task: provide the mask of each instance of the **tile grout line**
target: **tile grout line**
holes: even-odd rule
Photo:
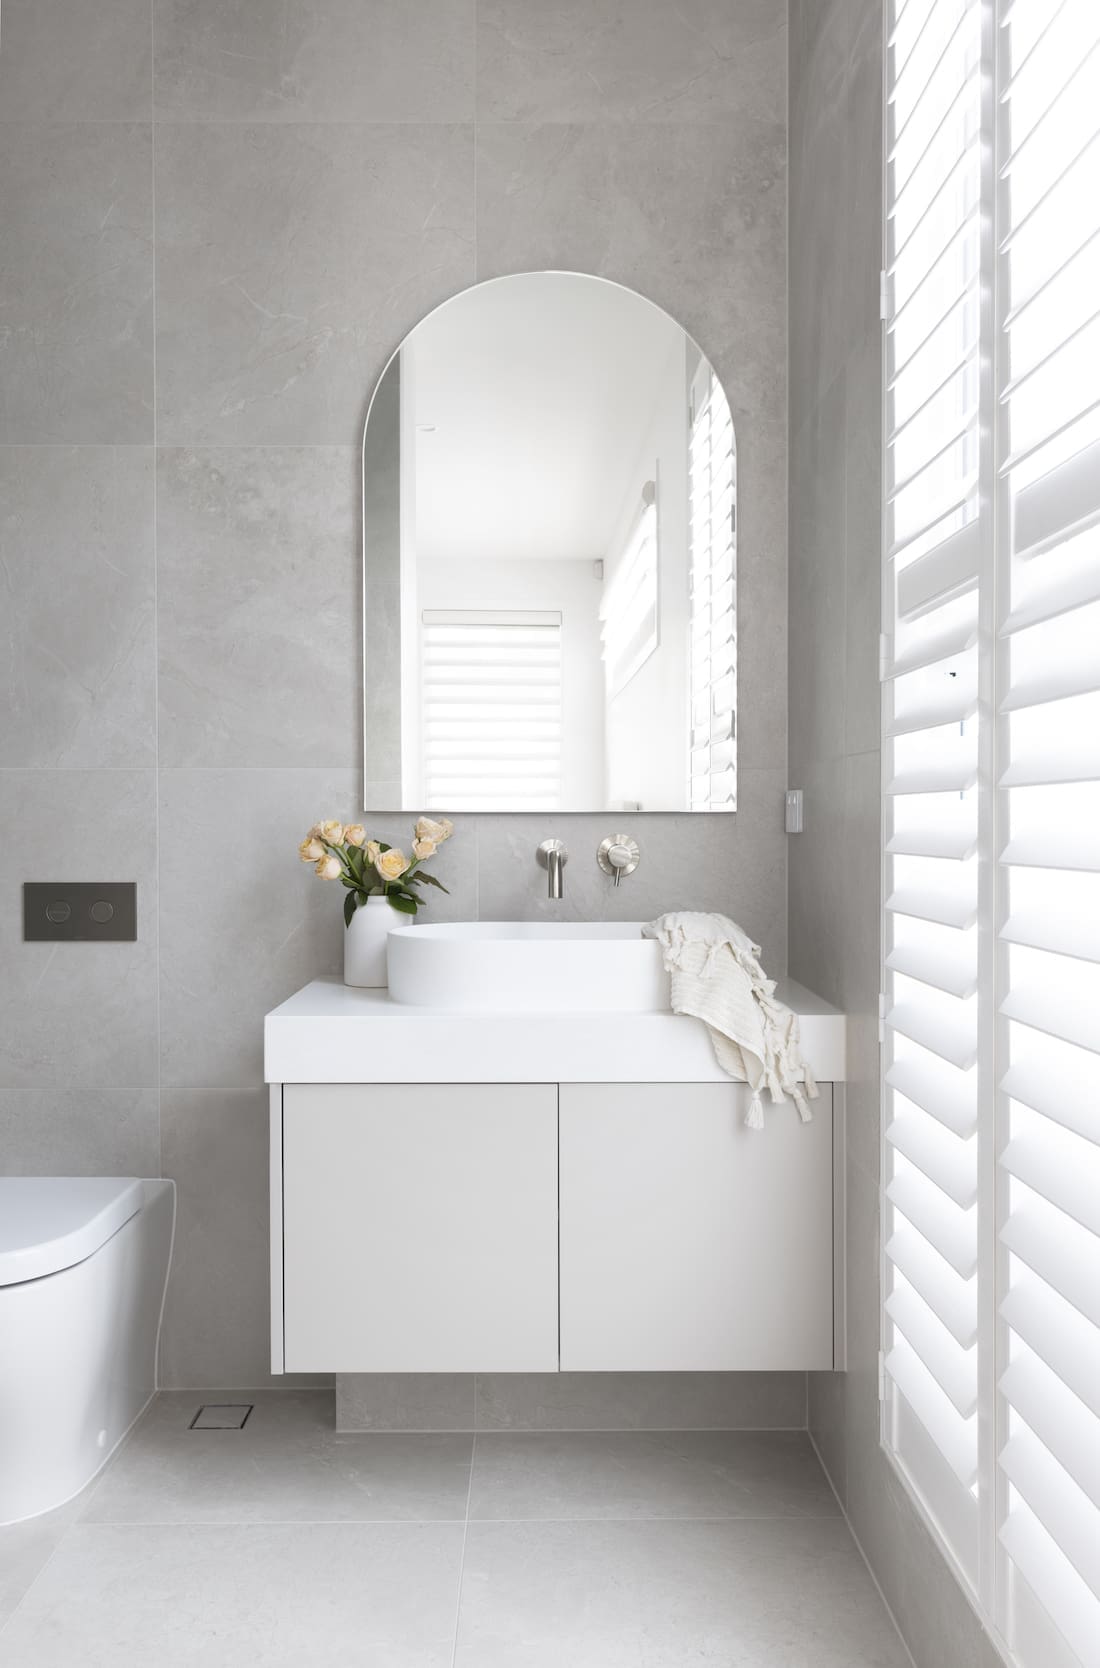
[[[307,1528],[324,1527],[352,1529],[374,1527],[415,1529],[423,1527],[463,1527],[463,1555],[469,1526],[542,1525],[582,1527],[609,1525],[684,1525],[731,1526],[766,1523],[782,1525],[836,1525],[848,1532],[864,1563],[866,1559],[841,1508],[827,1513],[801,1513],[725,1515],[686,1514],[677,1516],[635,1515],[546,1516],[446,1517],[385,1517],[363,1518],[337,1517],[291,1518],[250,1517],[204,1518],[98,1518],[79,1514],[64,1530],[48,1561],[76,1529],[145,1531],[155,1529],[211,1531],[259,1528]]]
[[[466,1551],[470,1521],[470,1513],[477,1443],[477,1431],[472,1436],[470,1459],[470,1465],[460,1557],[451,1658],[451,1668],[455,1668],[457,1657]]]

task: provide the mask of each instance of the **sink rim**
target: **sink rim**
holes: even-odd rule
[[[480,921],[476,922],[428,922],[390,927],[389,936],[408,941],[414,940],[451,946],[496,944],[535,945],[590,943],[656,945],[656,940],[643,937],[642,928],[646,923],[639,921],[548,922],[544,921]]]

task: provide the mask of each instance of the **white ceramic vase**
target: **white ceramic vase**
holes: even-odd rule
[[[350,986],[372,988],[386,988],[388,981],[386,945],[388,931],[399,922],[399,917],[384,896],[369,898],[355,910],[345,931],[344,952],[344,983]]]

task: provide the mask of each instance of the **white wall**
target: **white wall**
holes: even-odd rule
[[[688,682],[687,643],[689,608],[688,585],[688,476],[687,390],[697,354],[679,341],[667,360],[651,423],[637,453],[633,473],[605,559],[605,587],[611,582],[640,507],[643,484],[656,480],[659,548],[659,645],[627,685],[606,704],[607,805],[622,809],[677,809],[686,807],[687,791]]]
[[[421,610],[442,608],[560,610],[562,618],[563,753],[561,810],[587,810],[603,802],[604,754],[604,691],[598,613],[601,588],[591,560],[449,561],[420,563],[418,573],[418,605]]]

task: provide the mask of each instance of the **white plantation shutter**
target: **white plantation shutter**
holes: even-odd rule
[[[709,364],[702,364],[692,386],[689,441],[690,703],[689,807],[693,810],[731,810],[736,802],[736,454],[732,419],[726,397]]]
[[[998,153],[999,438],[997,571],[998,619],[998,1045],[997,1049],[998,1223],[997,1452],[1005,1633],[1024,1668],[1100,1659],[1100,10],[1094,0],[1021,0],[1000,8],[997,60],[1001,107]]]
[[[555,810],[561,799],[562,694],[561,615],[555,611],[424,610],[422,618],[421,665],[422,750],[425,804],[458,811]]]
[[[1026,1668],[1100,1664],[1100,6],[1091,0],[894,0],[889,70],[890,119],[887,375],[886,881],[885,1172],[886,1185],[885,1440],[1010,1658]],[[922,321],[905,333],[915,296]]]
[[[978,1573],[978,1081],[979,741],[980,401],[983,322],[980,288],[981,210],[981,7],[977,0],[911,0],[898,5],[890,41],[886,381],[887,466],[884,587],[888,630],[884,639],[885,807],[886,1327],[884,1367],[889,1380],[887,1440],[933,1514],[941,1533],[972,1580]]]

